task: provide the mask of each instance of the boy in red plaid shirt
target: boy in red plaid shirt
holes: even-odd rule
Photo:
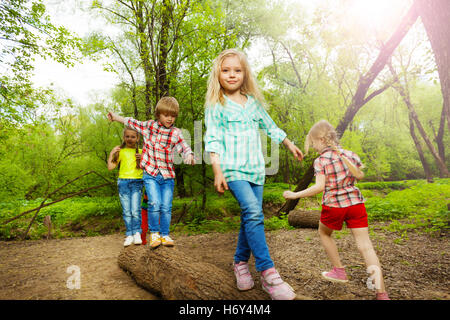
[[[367,266],[367,271],[374,274],[370,281],[375,280],[376,296],[377,300],[389,300],[385,288],[380,264],[369,237],[367,215],[364,203],[364,199],[360,191],[354,184],[364,177],[364,173],[360,170],[363,166],[358,156],[351,151],[340,149],[339,142],[336,132],[332,125],[325,120],[321,120],[310,129],[305,141],[306,154],[311,146],[321,154],[314,162],[314,168],[316,179],[316,184],[300,192],[284,191],[283,196],[287,199],[294,199],[311,196],[323,192],[322,203],[322,210],[319,225],[319,236],[333,267],[331,271],[321,273],[324,278],[331,281],[344,283],[348,281],[344,266],[342,265],[336,245],[331,235],[334,230],[341,230],[344,221],[353,234],[359,251],[362,255]]]
[[[151,234],[150,245],[153,249],[161,244],[167,246],[173,246],[174,242],[169,235],[174,185],[175,171],[173,165],[174,150],[183,155],[185,163],[192,165],[195,164],[194,156],[192,151],[185,141],[181,131],[173,125],[179,112],[179,106],[177,100],[172,97],[163,97],[157,104],[155,110],[156,120],[143,121],[139,121],[129,117],[123,117],[111,112],[107,113],[109,121],[118,121],[136,130],[143,135],[143,139],[144,143],[140,165],[144,169],[143,178],[145,188],[148,199],[148,224]]]

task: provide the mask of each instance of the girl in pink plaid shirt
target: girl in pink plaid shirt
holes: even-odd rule
[[[323,246],[333,266],[331,271],[321,273],[325,279],[335,282],[346,283],[348,279],[344,267],[341,262],[336,244],[331,236],[333,230],[341,230],[344,221],[353,234],[358,249],[365,261],[367,268],[367,272],[371,274],[370,283],[374,280],[377,293],[375,297],[379,300],[389,300],[385,288],[379,260],[374,250],[369,236],[366,210],[364,204],[364,199],[359,189],[354,185],[356,181],[364,178],[364,173],[360,170],[363,166],[358,156],[353,152],[340,148],[336,132],[332,125],[325,120],[321,120],[310,129],[305,141],[305,153],[311,145],[320,155],[314,162],[314,168],[316,180],[316,184],[300,192],[284,191],[283,196],[287,199],[294,199],[312,196],[323,192],[322,203],[322,210],[319,225],[319,235]]]

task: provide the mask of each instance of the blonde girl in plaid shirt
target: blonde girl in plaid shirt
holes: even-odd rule
[[[319,226],[319,235],[323,246],[333,266],[331,271],[321,273],[324,278],[331,281],[344,283],[349,282],[344,267],[341,262],[336,244],[331,236],[334,230],[341,230],[344,220],[353,235],[358,249],[364,259],[370,273],[374,272],[375,287],[377,291],[376,300],[389,300],[385,288],[379,260],[374,250],[369,236],[366,211],[364,205],[364,199],[359,189],[354,184],[365,176],[361,170],[362,164],[356,153],[340,148],[336,132],[332,125],[325,120],[321,120],[311,127],[305,141],[305,153],[311,145],[320,155],[314,162],[314,167],[316,179],[316,184],[300,192],[284,191],[283,196],[287,199],[295,199],[312,196],[323,192],[322,203],[322,211]]]
[[[272,299],[285,300],[296,298],[293,290],[279,275],[270,256],[265,237],[264,228],[264,217],[262,209],[262,198],[265,175],[265,164],[258,129],[262,129],[272,140],[285,145],[299,161],[303,158],[302,152],[286,137],[286,133],[278,128],[262,106],[263,98],[252,75],[246,56],[240,51],[233,49],[229,49],[224,51],[216,58],[209,78],[206,99],[205,120],[206,124],[205,143],[205,151],[209,153],[215,178],[214,183],[216,190],[221,194],[229,189],[241,207],[241,224],[236,251],[234,257],[234,269],[238,290],[249,290],[253,288],[254,282],[248,267],[248,261],[252,253],[255,258],[255,267],[261,274],[261,282],[264,290],[269,293]]]

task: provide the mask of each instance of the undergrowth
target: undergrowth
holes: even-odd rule
[[[405,240],[410,230],[435,234],[448,231],[449,225],[450,179],[437,179],[433,184],[422,180],[386,182],[364,182],[358,184],[366,200],[366,206],[370,222],[379,221],[387,222],[383,228],[387,231],[397,233]],[[56,238],[62,238],[82,236],[91,236],[121,232],[125,230],[118,197],[79,197],[68,199],[41,209],[37,215],[28,235],[28,239],[41,239],[47,235],[47,229],[43,224],[44,217],[50,215],[53,223],[52,236]],[[207,201],[203,209],[201,196],[181,198],[174,198],[171,232],[190,235],[202,233],[238,231],[240,226],[240,209],[238,203],[229,192],[222,196],[210,191],[207,195]],[[37,199],[30,201],[25,200],[5,201],[0,202],[0,240],[12,240],[20,238],[27,228],[35,212],[30,213],[7,224],[2,223],[26,210],[39,207],[43,199]],[[279,218],[270,214],[271,208],[277,208],[284,203],[283,191],[289,189],[289,185],[282,183],[267,183],[264,188],[263,205],[266,209],[265,230],[293,229],[288,223],[286,214]],[[321,195],[300,200],[298,206],[319,210]]]

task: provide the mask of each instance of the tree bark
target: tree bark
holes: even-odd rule
[[[412,119],[416,125],[420,134],[425,142],[425,143],[433,156],[439,169],[440,177],[448,177],[449,173],[446,167],[444,160],[440,156],[438,152],[433,145],[426,132],[422,124],[419,119],[414,107],[411,101],[408,90],[408,83],[405,77],[405,88],[400,83],[393,86],[395,90],[399,93],[406,105],[408,109],[410,119]],[[389,64],[389,68],[394,78],[398,80],[398,76],[393,68],[391,64]]]
[[[338,125],[336,129],[339,137],[341,137],[350,123],[351,123],[354,117],[361,107],[374,97],[372,94],[366,98],[368,90],[375,79],[385,66],[392,54],[409,30],[414,24],[418,17],[418,13],[416,9],[416,3],[413,3],[407,14],[403,18],[397,29],[390,38],[384,45],[375,61],[367,73],[360,78],[358,83],[358,87],[354,95],[351,103]]]
[[[152,66],[150,62],[150,48],[149,44],[150,40],[153,36],[153,28],[147,28],[148,25],[150,25],[149,20],[147,8],[146,8],[144,3],[140,1],[137,1],[134,10],[135,19],[136,23],[136,33],[137,45],[144,75],[145,79],[145,90],[144,94],[145,104],[147,108],[146,113],[146,117],[149,118],[149,116],[153,114],[152,99],[152,80],[153,70]],[[144,16],[144,11],[147,13]],[[150,31],[147,34],[146,30]]]
[[[450,39],[449,35],[450,25],[450,1],[446,0],[415,0],[423,24],[428,35],[435,58],[438,70],[443,98],[448,131],[450,131]]]
[[[425,175],[427,180],[427,182],[432,183],[433,179],[431,171],[429,166],[424,156],[424,154],[419,140],[415,134],[415,131],[414,122],[410,113],[409,118],[409,122],[410,134],[414,142],[417,151],[424,170]]]
[[[318,228],[319,224],[320,216],[320,211],[314,210],[307,211],[297,210],[293,210],[289,213],[288,218],[288,222],[291,226],[299,228]]]
[[[228,271],[223,270],[210,263],[200,262],[196,259],[190,257],[175,248],[161,247],[151,250],[146,246],[131,246],[123,248],[118,258],[118,263],[121,268],[130,273],[137,283],[151,292],[167,300],[259,300],[266,299],[269,297],[256,289],[243,292],[238,291],[235,282],[235,277],[232,270]]]
[[[445,148],[444,141],[445,121],[445,116],[446,118],[445,111],[445,107],[444,105],[441,114],[440,123],[437,135],[435,135],[435,139],[438,147],[439,156],[445,161]]]

